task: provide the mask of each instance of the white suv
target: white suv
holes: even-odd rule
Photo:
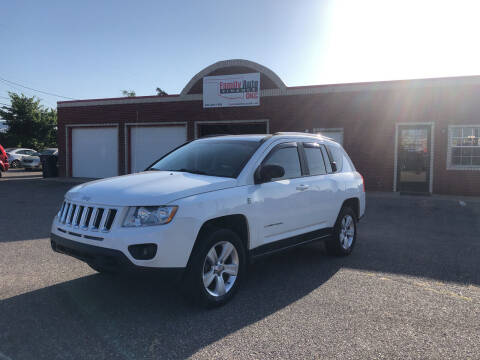
[[[245,274],[248,262],[260,256],[321,239],[325,240],[328,252],[337,255],[348,255],[353,249],[357,234],[357,221],[363,216],[365,209],[365,196],[363,179],[341,146],[330,139],[321,136],[298,133],[278,133],[273,135],[223,136],[199,139],[188,143],[169,153],[141,173],[94,181],[77,186],[68,191],[51,228],[51,243],[53,250],[78,258],[100,272],[112,272],[132,268],[156,268],[170,276],[179,275],[188,290],[200,302],[208,306],[223,304],[232,297]]]

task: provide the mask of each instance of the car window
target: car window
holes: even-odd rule
[[[332,156],[333,160],[334,161],[335,161],[337,168],[337,172],[341,172],[343,167],[343,153],[342,149],[336,146],[328,145],[328,148]]]
[[[322,153],[323,157],[325,160],[325,162],[327,173],[332,173],[332,169],[331,164],[329,158],[329,156],[324,145],[322,145],[320,146]]]
[[[296,178],[301,176],[301,169],[299,156],[298,151],[296,146],[289,146],[281,145],[273,150],[267,157],[263,164],[264,165],[276,165],[280,166],[284,168],[285,172],[284,176],[280,178],[275,178],[271,180],[279,180],[283,179]]]
[[[319,175],[323,175],[327,173],[323,157],[320,146],[314,143],[304,143],[304,149],[308,167],[311,176]]]
[[[148,170],[171,171],[175,171],[222,177],[227,177],[236,178],[247,162],[260,144],[258,141],[226,140],[196,140],[181,147],[168,154],[151,166]]]
[[[17,154],[26,155],[27,154],[26,150],[20,150],[15,153]]]

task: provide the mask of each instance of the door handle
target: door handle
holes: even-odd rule
[[[307,190],[310,187],[307,185],[302,184],[298,186],[297,185],[296,190],[301,191]]]

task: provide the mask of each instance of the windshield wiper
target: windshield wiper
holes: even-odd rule
[[[193,169],[189,169],[181,168],[182,169],[169,170],[171,171],[182,172],[186,172],[194,174],[205,175],[209,175],[205,172],[200,170]]]

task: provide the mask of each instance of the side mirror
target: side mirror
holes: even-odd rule
[[[279,178],[284,176],[285,172],[284,168],[278,165],[267,165],[260,167],[257,171],[255,175],[255,183],[258,184],[268,182],[272,179],[275,178]]]
[[[337,172],[337,165],[335,161],[333,161],[332,163],[331,161],[332,172]]]

